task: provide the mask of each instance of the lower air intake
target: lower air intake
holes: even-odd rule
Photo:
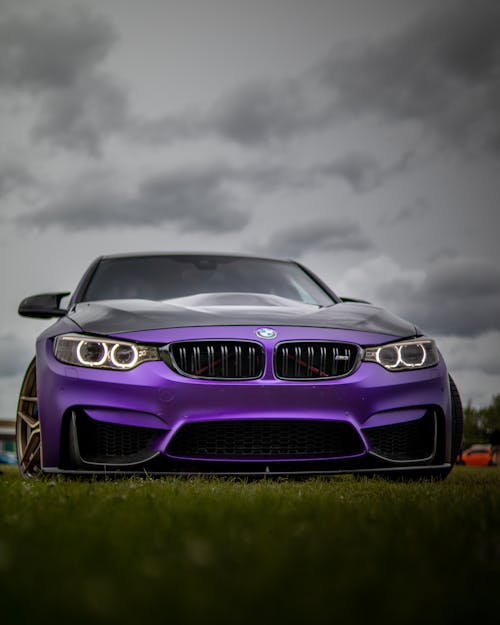
[[[236,459],[257,460],[290,459],[312,459],[331,458],[361,454],[364,450],[363,444],[355,430],[349,423],[308,420],[236,420],[195,423],[185,424],[172,439],[166,451],[167,454],[174,457],[200,459]]]
[[[149,446],[155,436],[159,435],[159,430],[155,429],[129,426],[97,421],[89,417],[84,413],[79,413],[75,421],[79,452],[82,460],[90,463],[101,464],[128,464],[141,461],[153,455]]]
[[[412,461],[429,459],[433,455],[435,443],[435,413],[429,409],[423,417],[419,419],[397,424],[364,429],[363,433],[366,437],[371,451],[385,458],[395,461]]]

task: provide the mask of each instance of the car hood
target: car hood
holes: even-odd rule
[[[68,313],[68,318],[78,325],[83,331],[98,334],[114,334],[168,328],[215,326],[288,326],[342,329],[384,334],[403,338],[422,334],[414,325],[376,306],[362,303],[339,303],[326,307],[304,304],[272,295],[237,293],[211,293],[161,301],[139,300],[108,300],[75,304]]]

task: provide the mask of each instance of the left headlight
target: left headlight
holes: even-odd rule
[[[391,371],[398,371],[411,370],[430,367],[436,365],[439,361],[439,353],[433,340],[429,339],[413,339],[411,340],[371,347],[365,349],[363,360],[369,362],[374,362]]]
[[[54,344],[54,355],[57,360],[64,363],[77,366],[95,368],[121,370],[129,370],[144,362],[159,360],[157,347],[139,345],[129,342],[79,335],[68,334],[56,337]]]

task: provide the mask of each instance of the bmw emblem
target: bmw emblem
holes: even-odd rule
[[[273,339],[277,337],[277,333],[275,330],[268,328],[261,328],[256,331],[256,335],[261,338],[264,339]]]

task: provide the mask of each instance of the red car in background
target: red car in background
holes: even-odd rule
[[[458,462],[467,466],[488,466],[493,464],[493,459],[492,446],[487,444],[475,444],[462,452]]]

